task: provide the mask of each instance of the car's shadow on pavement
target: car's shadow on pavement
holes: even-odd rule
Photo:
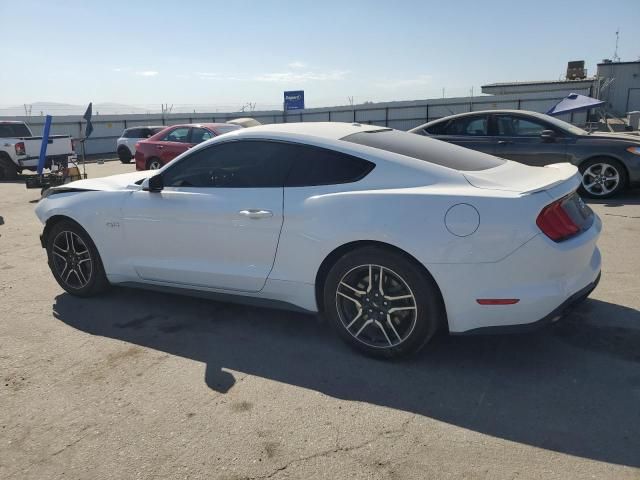
[[[53,307],[55,316],[70,326],[89,333],[121,340],[206,363],[206,384],[216,391],[227,392],[236,382],[229,369],[317,391],[337,398],[365,402],[418,414],[489,435],[559,452],[607,462],[640,467],[640,313],[633,309],[590,299],[561,323],[532,334],[503,336],[440,336],[416,357],[405,361],[387,362],[370,359],[350,350],[315,317],[288,312],[255,308],[136,290],[115,289],[106,296],[85,300],[65,294],[58,296]]]
[[[627,190],[611,198],[605,199],[596,199],[583,197],[586,203],[590,204],[601,205],[605,207],[622,207],[626,205],[640,205],[640,189],[635,189],[631,190]]]

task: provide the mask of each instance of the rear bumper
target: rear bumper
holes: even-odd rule
[[[559,306],[546,316],[539,320],[528,324],[482,327],[458,333],[453,332],[453,334],[462,335],[487,334],[510,334],[531,332],[560,320],[576,306],[586,299],[589,295],[597,286],[601,277],[601,273],[598,273],[597,279],[571,296]]]
[[[510,255],[497,262],[466,264],[439,264],[426,266],[440,287],[446,308],[449,330],[452,334],[472,332],[476,330],[491,331],[505,331],[533,327],[542,320],[552,320],[578,297],[594,288],[601,271],[601,254],[596,244],[601,230],[601,220],[596,217],[591,228],[577,237],[558,243],[553,242],[543,234],[537,235]],[[518,303],[507,305],[479,305],[476,299],[518,299]]]

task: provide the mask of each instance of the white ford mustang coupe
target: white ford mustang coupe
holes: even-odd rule
[[[568,164],[531,167],[417,135],[369,125],[337,123],[302,123],[258,126],[221,135],[186,152],[161,169],[80,181],[50,189],[35,210],[45,227],[41,238],[55,279],[69,294],[93,296],[114,284],[284,306],[322,313],[346,341],[367,353],[388,358],[418,351],[440,327],[454,333],[515,330],[553,322],[570,306],[586,297],[599,281],[601,258],[596,245],[602,222],[575,192],[581,182],[576,168]]]

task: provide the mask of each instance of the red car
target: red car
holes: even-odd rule
[[[147,139],[136,143],[136,151],[135,156],[136,170],[150,170],[160,168],[190,148],[202,142],[231,131],[243,128],[237,125],[221,123],[203,123],[201,124],[187,124],[170,126]]]

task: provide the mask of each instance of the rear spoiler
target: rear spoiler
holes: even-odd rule
[[[488,170],[463,172],[464,177],[474,187],[483,189],[507,191],[523,195],[527,195],[542,191],[547,191],[559,189],[569,193],[580,186],[581,178],[577,168],[569,163],[558,163],[548,165],[542,168],[528,166],[512,161],[508,161],[502,165]]]

